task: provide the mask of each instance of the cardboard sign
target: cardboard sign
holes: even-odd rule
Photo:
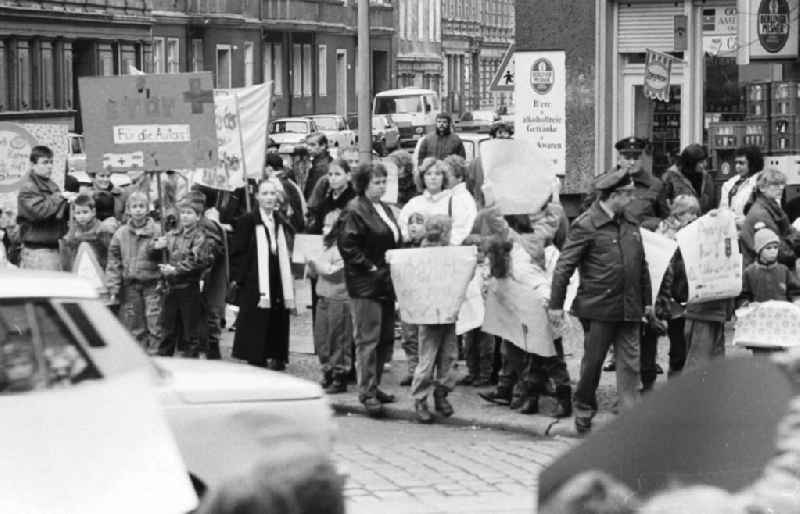
[[[800,306],[793,303],[780,301],[769,301],[761,303],[755,303],[736,311],[736,324],[733,344],[738,346],[759,347],[780,347],[785,348],[800,346]]]
[[[523,139],[496,139],[484,142],[481,146],[481,166],[484,173],[483,191],[487,205],[493,204],[498,206],[503,215],[536,213],[542,208],[552,193],[552,185],[556,179],[556,168],[546,156],[531,146],[530,142]]]
[[[217,164],[217,144],[211,72],[195,73],[152,75],[129,75],[113,77],[82,77],[78,79],[87,156],[87,166],[89,170],[107,169],[114,172],[141,171],[138,163],[143,162],[144,170],[161,171],[180,169],[214,168]]]
[[[461,335],[481,326],[484,322],[485,314],[485,308],[484,301],[481,290],[483,282],[481,266],[478,266],[474,275],[467,288],[464,301],[461,306],[456,323],[456,334]]]
[[[73,273],[89,281],[95,288],[101,296],[108,294],[105,278],[105,274],[99,263],[94,250],[90,244],[86,242],[82,242],[78,247],[72,270]]]
[[[655,305],[656,300],[662,281],[670,262],[676,251],[678,246],[676,242],[667,237],[645,229],[640,229],[645,255],[651,282],[652,296],[652,305]]]
[[[391,276],[398,302],[401,319],[406,323],[417,324],[438,324],[455,323],[469,283],[473,277],[477,259],[477,251],[474,246],[458,247],[438,247],[392,250],[386,251],[386,258],[391,270]]]
[[[535,353],[544,357],[556,355],[553,343],[554,335],[547,316],[545,299],[538,291],[524,283],[512,278],[497,279],[493,278],[488,281],[488,291],[486,299],[486,312],[482,331],[499,336],[529,353]]]
[[[742,285],[742,257],[739,251],[738,235],[733,211],[723,209],[699,218],[677,233],[677,240],[684,261],[688,283],[688,301],[696,303],[739,296]]]
[[[294,245],[292,255],[292,262],[296,264],[304,264],[309,260],[319,256],[324,252],[323,241],[323,236],[314,234],[295,234]]]

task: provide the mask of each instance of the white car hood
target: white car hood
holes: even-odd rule
[[[305,135],[303,134],[287,132],[282,133],[273,133],[269,134],[269,138],[275,142],[279,144],[290,143],[299,143],[305,141]]]
[[[247,365],[227,362],[174,358],[154,358],[156,365],[166,372],[166,376],[161,380],[160,387],[171,391],[188,403],[215,403],[261,401],[279,401],[315,399],[323,396],[321,388],[315,383],[288,375]]]

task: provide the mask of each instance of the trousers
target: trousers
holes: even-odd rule
[[[474,329],[464,334],[464,339],[466,358],[466,362],[469,374],[477,379],[490,380],[492,369],[492,364],[494,345],[494,339],[492,335],[483,332],[479,329]]]
[[[200,296],[199,283],[194,283],[186,287],[170,289],[165,298],[164,315],[164,336],[157,353],[162,356],[173,356],[177,348],[184,356],[196,358],[203,349],[200,346],[200,335],[199,330],[202,306]]]
[[[400,324],[402,340],[401,346],[405,353],[407,358],[408,374],[413,375],[419,361],[419,344],[418,325],[411,324],[401,321]]]
[[[455,331],[455,324],[419,325],[419,362],[414,373],[411,389],[411,395],[417,400],[424,400],[434,389],[442,389],[448,392],[453,390],[456,380],[455,366],[458,358],[458,346]]]
[[[149,353],[156,353],[163,338],[162,318],[163,304],[163,297],[157,281],[151,282],[133,282],[125,283],[121,286],[119,296],[120,305],[119,310],[119,317],[122,324],[127,328],[143,349]]]
[[[351,349],[353,338],[353,326],[350,311],[350,300],[337,300],[319,296],[316,305],[316,320],[313,326],[315,349],[324,375],[332,374],[341,380],[348,374],[351,366]]]
[[[697,367],[707,363],[715,358],[724,357],[725,353],[724,328],[724,322],[718,321],[710,321],[687,319],[685,322],[684,334],[688,349],[685,367],[690,368]]]
[[[393,352],[394,328],[394,320],[395,314],[393,300],[379,300],[367,298],[351,298],[350,302],[353,325],[354,340],[356,349],[356,372],[359,391],[359,399],[362,403],[369,397],[375,398],[381,381],[384,364],[390,361]]]
[[[683,369],[686,362],[687,352],[687,347],[686,338],[684,333],[685,325],[685,318],[675,318],[669,320],[667,329],[669,341],[669,367],[668,376],[672,376],[678,373]]]

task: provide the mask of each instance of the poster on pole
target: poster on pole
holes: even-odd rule
[[[484,173],[483,191],[486,204],[498,206],[503,215],[536,213],[541,209],[553,192],[552,185],[556,179],[556,168],[552,161],[546,154],[531,147],[529,141],[518,139],[492,139],[481,144],[481,166]]]
[[[404,322],[414,324],[438,324],[455,323],[469,283],[473,278],[477,260],[477,249],[473,246],[452,246],[390,250],[385,254],[390,267],[392,280],[399,305],[400,317]]]
[[[739,296],[742,285],[742,258],[739,248],[734,211],[723,209],[699,218],[677,233],[677,241],[684,261],[688,283],[688,302],[697,303]]]
[[[566,67],[564,51],[519,51],[514,53],[514,94],[515,114],[514,119],[515,139],[528,141],[531,148],[539,151],[553,164],[557,174],[565,176],[566,168]]]
[[[652,305],[655,305],[656,299],[660,289],[663,278],[678,246],[676,242],[669,238],[660,234],[644,229],[640,229],[644,250],[651,282],[652,298]]]
[[[182,169],[214,168],[217,164],[217,144],[211,72],[134,75],[110,77],[80,77],[78,80],[87,157],[87,167],[91,170],[106,169],[115,172],[142,171],[140,162],[146,171],[162,171]]]

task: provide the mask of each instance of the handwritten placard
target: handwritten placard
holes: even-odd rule
[[[503,215],[533,213],[540,210],[552,193],[552,185],[556,180],[555,164],[526,140],[514,139],[497,139],[484,142],[481,146],[481,164],[484,174],[484,183],[483,190],[487,205],[491,203],[498,206]]]
[[[672,258],[678,246],[676,242],[667,237],[645,229],[640,229],[646,259],[651,282],[652,296],[652,303],[654,306],[664,276]]]
[[[437,247],[391,250],[386,253],[387,262],[390,264],[391,276],[398,302],[401,319],[406,323],[419,324],[436,324],[455,323],[469,283],[473,277],[477,260],[477,252],[475,246],[467,247]]]
[[[482,265],[477,265],[475,273],[467,288],[464,301],[460,309],[456,323],[456,334],[461,335],[469,331],[479,327],[483,324],[485,315],[485,309],[484,300],[482,295],[483,279],[483,275]]]
[[[297,234],[295,236],[292,257],[292,262],[296,264],[304,264],[308,261],[319,256],[323,253],[323,236],[312,234]]]
[[[793,303],[781,301],[770,301],[759,303],[755,303],[737,311],[733,344],[740,346],[765,347],[781,347],[786,348],[800,346],[800,306]]]
[[[677,240],[684,261],[688,283],[688,301],[696,303],[735,297],[741,292],[742,282],[742,257],[739,251],[735,215],[732,211],[726,209],[716,211],[699,218],[677,233]]]

